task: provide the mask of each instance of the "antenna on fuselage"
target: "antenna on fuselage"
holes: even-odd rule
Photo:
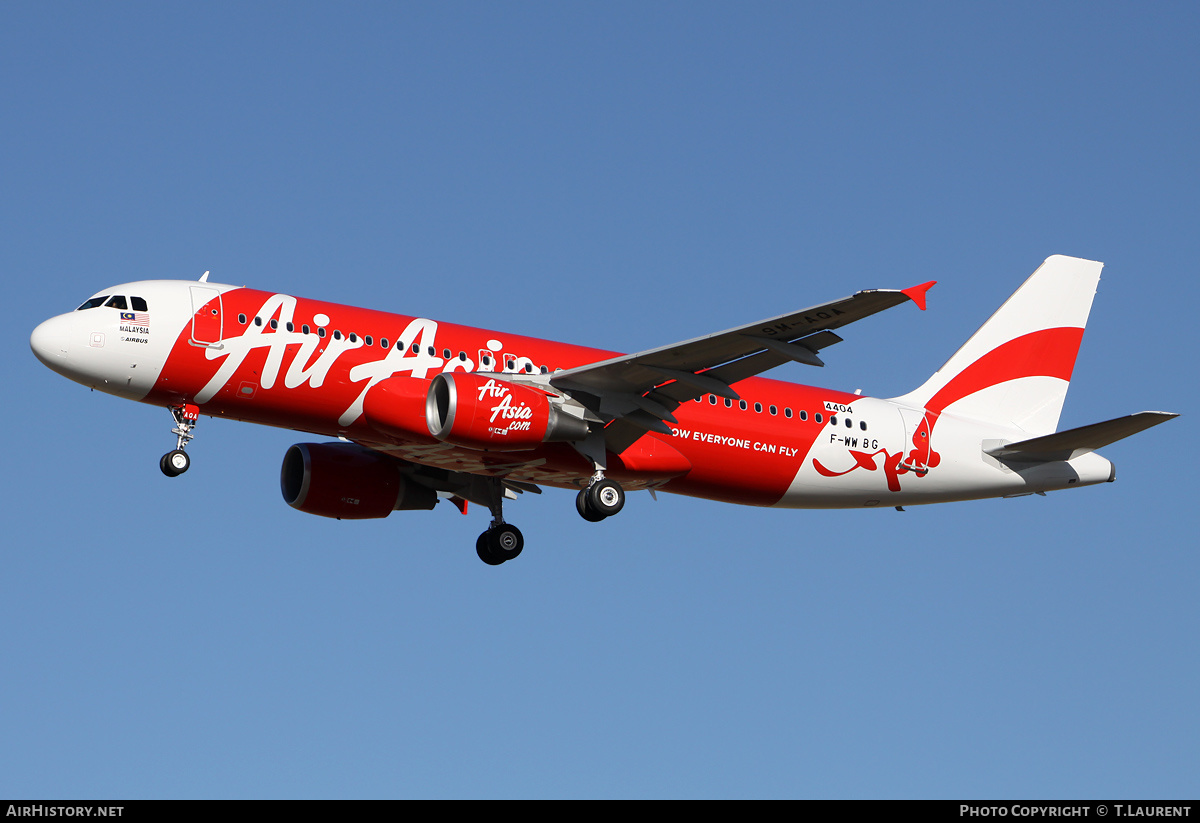
[[[207,282],[208,277],[211,271],[207,271],[199,278],[199,282]]]

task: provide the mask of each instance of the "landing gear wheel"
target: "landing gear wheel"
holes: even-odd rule
[[[606,515],[594,511],[588,501],[588,494],[587,490],[582,490],[577,494],[576,503],[577,510],[581,517],[589,522],[598,522],[605,519]]]
[[[594,483],[586,490],[587,502],[591,510],[605,517],[613,516],[622,510],[625,500],[625,493],[619,484],[612,480],[604,479]]]
[[[186,453],[180,449],[176,449],[164,455],[160,459],[160,468],[164,475],[171,477],[177,476],[187,471],[190,466],[190,459]]]
[[[488,532],[484,532],[479,535],[476,542],[476,548],[477,554],[482,561],[487,564],[493,566],[499,565],[503,562],[503,558],[494,557],[488,544]]]
[[[509,524],[500,524],[491,528],[486,532],[488,545],[494,557],[501,557],[501,562],[505,562],[518,556],[523,549],[523,537],[521,533],[516,527]]]
[[[489,565],[499,565],[518,556],[523,549],[523,537],[521,533],[516,527],[509,524],[500,524],[492,527],[478,537],[476,544],[477,554],[483,562]]]

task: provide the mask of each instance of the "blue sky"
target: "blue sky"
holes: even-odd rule
[[[3,593],[0,603],[0,795],[48,797],[1195,797],[1199,786],[1195,467],[1196,361],[1199,11],[1191,4],[440,3],[13,3],[0,4],[0,265],[10,297],[4,344]],[[936,278],[926,314],[904,306],[851,327],[822,370],[782,367],[778,377],[893,396],[920,384],[1051,253],[1106,262],[1061,425],[1076,426],[1148,408],[1182,412],[1182,418],[1108,448],[1119,482],[1051,496],[882,511],[769,511],[642,493],[601,525],[580,520],[571,494],[553,490],[505,509],[527,538],[520,561],[488,569],[472,551],[486,516],[445,507],[356,524],[304,516],[279,499],[278,464],[301,434],[202,418],[188,475],[167,481],[155,464],[173,442],[168,412],[90,392],[45,370],[27,349],[31,328],[109,284],[147,278],[211,279],[627,351],[662,345],[870,288],[901,288]]]

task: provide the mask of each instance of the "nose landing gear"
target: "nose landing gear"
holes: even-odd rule
[[[177,447],[161,457],[159,465],[163,474],[169,477],[175,477],[187,471],[190,466],[190,459],[184,450],[187,444],[194,436],[193,432],[199,415],[199,407],[193,404],[186,404],[182,406],[168,407],[176,423],[176,427],[172,429],[172,433],[177,435]]]

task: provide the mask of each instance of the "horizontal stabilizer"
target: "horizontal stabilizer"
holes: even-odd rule
[[[1174,413],[1154,411],[1144,411],[1131,415],[1014,443],[986,449],[986,453],[999,459],[1035,462],[1068,460],[1081,454],[1093,451],[1178,416]]]

